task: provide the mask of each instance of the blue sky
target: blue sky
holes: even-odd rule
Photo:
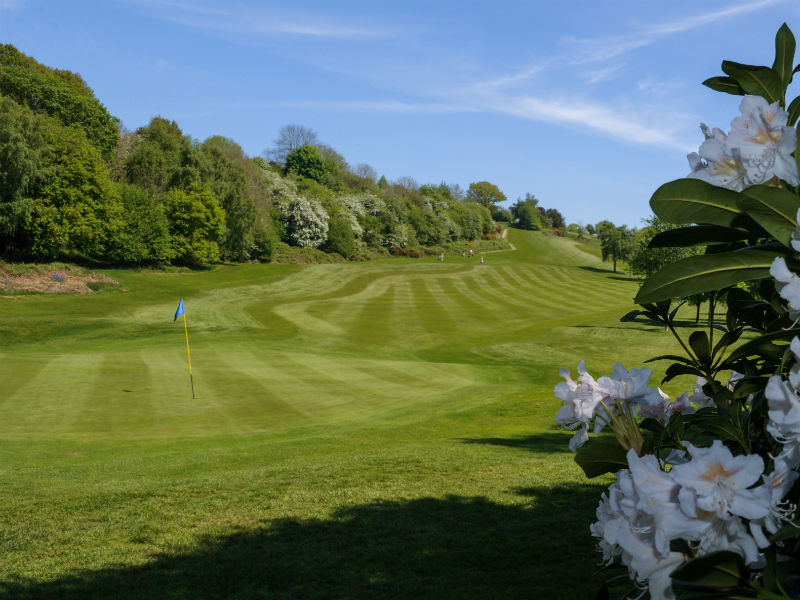
[[[688,174],[686,155],[701,144],[700,121],[726,130],[738,111],[739,97],[712,92],[700,82],[720,73],[720,60],[772,65],[775,31],[785,21],[800,38],[800,2],[793,0],[643,2],[639,0],[560,2],[406,0],[401,3],[299,0],[292,2],[181,0],[122,0],[68,1],[0,0],[0,39],[47,65],[80,73],[107,108],[131,130],[146,124],[156,114],[177,121],[184,133],[200,140],[215,134],[232,138],[252,157],[270,149],[281,126],[292,123],[310,127],[352,165],[366,163],[391,180],[408,175],[420,183],[448,182],[466,188],[471,182],[489,180],[512,200],[532,192],[543,206],[558,208],[569,222],[594,223],[604,219],[637,227],[649,213],[648,200],[659,184]]]

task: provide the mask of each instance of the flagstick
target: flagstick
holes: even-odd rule
[[[189,366],[190,376],[190,380],[192,392],[192,398],[195,399],[195,396],[193,384],[193,377],[192,372],[190,352],[189,350],[188,331],[186,320],[185,311],[183,314],[183,318],[187,347],[187,354]]]

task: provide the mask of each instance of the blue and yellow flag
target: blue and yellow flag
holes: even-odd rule
[[[184,303],[183,299],[181,299],[177,309],[174,317],[174,321],[176,321],[178,316],[183,315],[185,311],[184,310]]]

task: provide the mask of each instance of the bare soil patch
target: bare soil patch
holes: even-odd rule
[[[85,294],[113,289],[121,289],[119,283],[106,275],[89,271],[77,266],[64,264],[34,265],[4,264],[0,263],[0,294],[8,295],[32,293],[60,293]]]

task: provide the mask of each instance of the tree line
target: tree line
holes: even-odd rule
[[[22,260],[79,258],[122,264],[174,263],[193,264],[226,261],[270,260],[281,245],[312,248],[351,258],[389,250],[441,246],[491,234],[505,197],[492,183],[476,181],[465,191],[457,185],[419,185],[408,176],[390,183],[367,165],[350,166],[340,153],[319,141],[313,130],[292,124],[282,128],[268,157],[248,157],[234,140],[217,135],[200,142],[183,133],[176,122],[158,116],[134,131],[128,131],[100,102],[86,82],[77,74],[45,66],[10,45],[0,45],[0,256]]]

